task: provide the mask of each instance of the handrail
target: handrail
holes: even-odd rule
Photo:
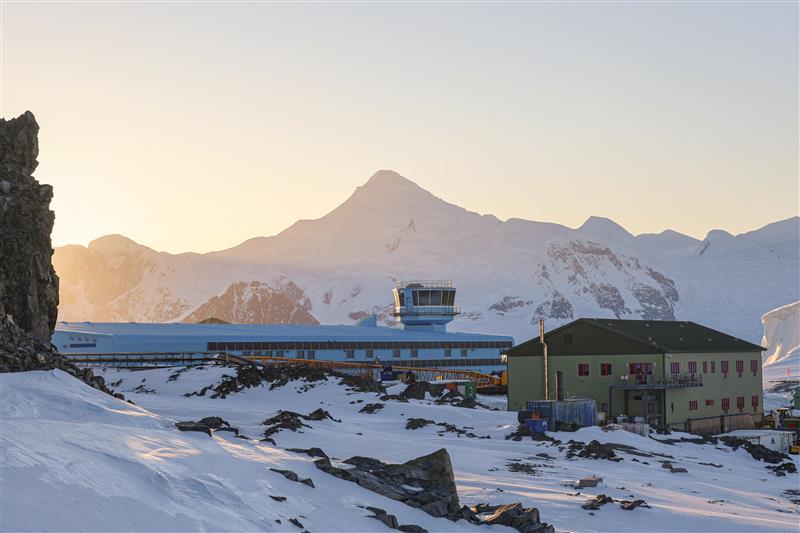
[[[458,305],[422,305],[400,306],[390,305],[388,308],[388,314],[395,316],[414,315],[456,315],[461,314],[461,307]]]
[[[448,289],[453,288],[453,283],[449,280],[413,280],[411,281],[400,281],[395,284],[395,288],[399,289],[410,288],[421,288],[425,289],[444,288]]]

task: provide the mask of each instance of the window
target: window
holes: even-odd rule
[[[692,411],[696,411],[698,408],[698,401],[696,400],[690,400],[689,403],[689,410]]]
[[[758,360],[754,359],[752,361],[751,359],[750,369],[754,377],[757,375],[758,369]]]
[[[412,349],[411,352],[411,357],[413,358],[417,358],[418,356],[418,350],[416,349]]]
[[[688,363],[688,373],[691,374],[697,374],[697,362],[691,361],[689,362]]]
[[[655,412],[655,404],[652,402],[648,402],[647,410],[648,414],[651,414]]]
[[[601,412],[608,413],[608,403],[601,403],[600,410]]]
[[[710,373],[715,373],[716,367],[716,362],[714,361],[710,361]]]
[[[705,401],[705,405],[713,407],[715,402],[714,399],[708,399]]]
[[[754,411],[758,409],[759,405],[759,396],[754,394],[751,398],[751,405]]]
[[[399,349],[394,349],[393,352],[393,358],[398,359],[400,358],[401,354],[401,350]]]
[[[461,349],[460,354],[461,357],[467,357],[468,354],[467,349]]]
[[[744,369],[744,361],[742,360],[737,360],[736,363],[736,370],[738,377],[742,377],[742,376]]]
[[[315,351],[313,350],[309,350],[307,353],[307,359],[311,359],[311,360],[315,359]]]
[[[589,364],[587,363],[582,363],[578,364],[578,376],[589,376]]]
[[[744,410],[745,404],[745,398],[743,397],[737,397],[737,408],[741,414]]]
[[[301,359],[305,357],[305,351],[303,350],[298,350],[296,353],[296,358],[300,358]]]
[[[724,413],[728,412],[730,408],[730,402],[729,398],[722,398],[721,403],[722,409]]]
[[[729,369],[729,363],[726,359],[725,361],[720,361],[720,370],[724,377],[728,377],[727,376]]]
[[[608,376],[612,374],[612,364],[610,363],[601,363],[600,368],[600,372],[601,376]]]
[[[284,351],[282,350],[277,350],[276,355],[278,357],[284,357]]]
[[[372,349],[367,349],[365,352],[365,357],[368,358],[373,358],[374,356],[374,350]]]
[[[452,352],[451,349],[445,349],[444,352],[444,357],[448,358],[452,356]]]
[[[349,350],[346,350],[346,358],[350,359],[354,359],[355,355],[355,351],[351,349],[347,349]]]
[[[671,362],[670,365],[670,373],[674,375],[676,375],[680,373],[680,362]]]
[[[707,361],[703,361],[702,364],[703,374],[707,374],[708,372],[708,363]]]
[[[671,412],[674,412],[675,408],[675,404],[673,403],[669,404],[671,405]]]

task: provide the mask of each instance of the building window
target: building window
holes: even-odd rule
[[[720,368],[721,372],[723,375],[723,377],[727,378],[727,376],[729,369],[729,362],[726,360],[722,361],[720,361]]]
[[[696,400],[690,400],[689,403],[689,410],[692,411],[696,411],[698,408],[698,401]]]
[[[601,363],[600,368],[600,372],[601,376],[608,376],[612,374],[612,364],[610,363]]]
[[[655,412],[655,405],[652,401],[648,403],[647,411],[650,415],[651,414]]]
[[[587,363],[582,363],[578,364],[578,376],[589,376],[589,364]]]
[[[688,373],[691,374],[697,374],[697,362],[691,361],[689,362],[688,363]]]
[[[744,410],[745,404],[745,398],[743,397],[737,397],[737,408],[741,414]]]
[[[671,412],[674,412],[675,408],[675,404],[673,403],[670,404],[671,408]]]
[[[282,350],[277,350],[276,355],[278,357],[284,357],[284,351]]]
[[[303,350],[298,350],[296,353],[296,358],[303,359],[305,356],[305,351]]]
[[[670,373],[674,375],[676,375],[680,373],[680,362],[671,362],[670,365]]]
[[[467,349],[461,349],[460,354],[461,357],[467,357],[468,354]]]
[[[754,377],[757,376],[758,368],[758,360],[754,359],[752,361],[751,359],[750,369]]]
[[[370,359],[374,357],[374,350],[372,349],[367,349],[365,352],[365,357]]]
[[[742,376],[744,369],[744,361],[742,360],[737,360],[736,363],[736,370],[738,377],[742,377]]]
[[[418,356],[418,349],[411,349],[411,357],[413,358],[417,358]]]
[[[713,407],[715,402],[714,399],[708,399],[705,401],[705,405]]]
[[[759,405],[759,396],[754,394],[751,398],[751,405],[754,411],[758,409]]]
[[[401,354],[401,350],[399,349],[394,349],[393,352],[393,358],[398,359],[399,359]]]
[[[608,403],[601,403],[600,410],[601,412],[608,413]]]
[[[707,374],[708,372],[708,363],[707,361],[703,361],[702,364],[703,374]]]
[[[315,360],[315,351],[313,350],[309,350],[307,353],[307,359],[313,360],[314,358]]]
[[[349,359],[354,359],[355,357],[355,351],[351,349],[347,349],[345,353],[346,353],[346,358]]]
[[[451,349],[445,349],[444,352],[444,357],[448,358],[452,356],[452,352]]]
[[[724,413],[728,412],[730,408],[730,402],[729,398],[722,398],[721,402],[721,406]]]
[[[716,362],[714,361],[710,361],[710,373],[714,374],[716,369]]]

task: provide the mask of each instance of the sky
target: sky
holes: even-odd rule
[[[203,252],[231,247],[251,237],[278,233],[299,219],[319,218],[337,206],[379,169],[393,169],[443,199],[480,213],[580,226],[590,215],[610,217],[635,234],[673,229],[700,238],[717,227],[736,234],[800,213],[798,3],[324,3],[3,2],[0,26],[2,72],[0,116],[8,118],[33,110],[41,127],[38,180],[54,185],[54,245],[84,244],[104,234],[119,233],[158,250]]]

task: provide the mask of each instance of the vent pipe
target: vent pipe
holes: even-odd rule
[[[539,337],[540,343],[542,347],[543,353],[544,375],[544,386],[545,400],[549,400],[549,391],[548,358],[548,349],[547,345],[545,341],[545,332],[544,319],[540,319],[539,324],[540,328]]]

